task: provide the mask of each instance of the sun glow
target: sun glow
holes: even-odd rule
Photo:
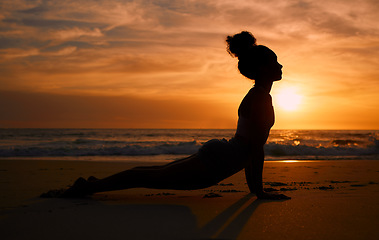
[[[281,109],[288,111],[293,111],[298,109],[300,102],[301,104],[302,96],[298,94],[295,88],[286,88],[281,90],[280,91],[277,95],[276,93],[276,101]]]

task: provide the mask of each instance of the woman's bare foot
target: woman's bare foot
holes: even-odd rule
[[[88,177],[87,182],[94,182],[99,180],[99,179],[93,176],[89,176],[91,177]]]
[[[92,194],[88,187],[88,183],[100,180],[95,177],[91,176],[86,181],[85,179],[81,177],[76,180],[72,186],[67,189],[56,189],[50,190],[47,192],[40,195],[41,198],[75,198],[84,197]]]
[[[41,194],[40,197],[43,198],[57,198],[61,196],[65,191],[65,189],[55,189],[51,190],[48,190],[50,191]]]
[[[89,181],[85,180],[85,179],[81,177],[77,179],[73,185],[62,193],[59,197],[64,198],[73,198],[84,197],[92,194],[93,193],[89,190],[88,185]]]

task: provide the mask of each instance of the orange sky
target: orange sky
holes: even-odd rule
[[[283,80],[274,84],[272,93],[277,119],[274,129],[379,129],[379,24],[379,2],[375,0],[350,1],[342,0],[315,1],[233,0],[205,1],[200,0],[184,1],[163,0],[117,1],[112,0],[92,1],[81,0],[67,1],[28,1],[15,0],[0,2],[0,127],[167,128],[235,128],[239,103],[252,84],[237,72],[237,61],[229,56],[225,49],[225,36],[244,30],[252,31],[260,44],[265,44],[277,53],[279,62],[283,65]],[[298,107],[292,111],[282,109],[276,98],[282,90],[291,87],[302,97]]]

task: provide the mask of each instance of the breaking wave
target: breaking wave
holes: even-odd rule
[[[44,143],[22,145],[4,146],[0,148],[0,157],[15,157],[26,156],[30,157],[49,156],[134,156],[163,155],[167,154],[174,155],[187,155],[195,153],[201,146],[203,142],[195,141],[179,141],[157,142],[143,141],[139,142],[125,141],[113,141],[95,140],[83,138],[78,138],[71,141],[48,141]],[[305,159],[316,158],[324,158],[329,155],[334,158],[350,156],[355,156],[358,158],[371,158],[379,156],[379,140],[372,138],[370,144],[364,145],[355,144],[350,141],[341,141],[335,142],[326,146],[312,146],[304,144],[282,143],[269,142],[265,146],[265,152],[267,156],[273,159],[278,158],[292,157]]]

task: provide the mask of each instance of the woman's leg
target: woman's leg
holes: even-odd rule
[[[73,192],[84,195],[99,192],[118,190],[141,187],[145,188],[162,189],[169,189],[184,190],[199,189],[211,186],[218,182],[209,177],[209,172],[196,153],[189,157],[172,162],[162,166],[142,167],[138,167],[127,170],[96,181],[91,181],[79,184],[80,186],[73,186]]]

